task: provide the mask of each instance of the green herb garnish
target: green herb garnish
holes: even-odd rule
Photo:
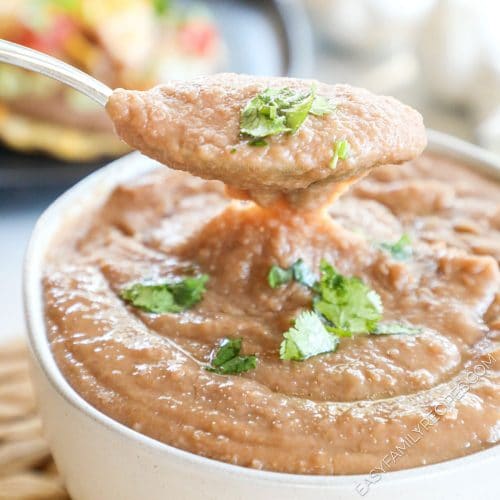
[[[294,280],[300,281],[313,289],[313,311],[303,312],[298,316],[293,327],[283,334],[284,339],[280,347],[280,359],[301,361],[318,354],[335,351],[341,338],[367,334],[384,335],[413,335],[422,332],[421,328],[401,322],[381,322],[383,308],[380,296],[360,279],[356,277],[348,277],[338,273],[334,267],[323,259],[320,265],[320,280],[314,283],[314,277],[300,258],[294,265],[287,268],[272,266],[268,275],[269,285],[273,288]],[[305,268],[307,278],[297,278]]]
[[[316,96],[308,113],[318,116],[323,116],[332,113],[335,109],[335,105],[332,104],[326,97],[317,95]]]
[[[321,314],[329,323],[335,333],[342,331],[347,335],[351,333],[371,333],[375,331],[378,323],[382,317],[383,309],[382,303],[379,295],[356,277],[347,277],[340,274],[327,261],[322,261],[320,266],[321,276],[320,280],[315,286],[316,296],[313,301],[315,311]]]
[[[204,274],[193,277],[187,277],[177,282],[152,284],[136,283],[124,289],[120,292],[120,297],[124,300],[141,309],[148,312],[159,313],[176,313],[181,312],[191,307],[201,301],[206,290],[205,285],[208,280],[208,276]]]
[[[306,286],[312,287],[316,281],[316,277],[302,259],[298,259],[294,264],[287,268],[283,268],[276,265],[271,266],[268,275],[268,282],[271,288],[276,288],[281,285],[286,284],[293,280]]]
[[[330,162],[330,167],[332,170],[336,168],[338,163],[339,159],[343,160],[347,159],[349,154],[350,146],[347,140],[341,140],[335,142],[333,148],[333,156]]]
[[[316,281],[316,277],[310,268],[306,265],[302,259],[298,259],[291,267],[293,275],[294,280],[299,283],[303,285],[308,287],[312,287]]]
[[[256,368],[257,364],[257,358],[255,355],[243,356],[240,355],[242,344],[242,339],[236,339],[224,338],[221,342],[218,348],[212,352],[210,363],[210,366],[204,367],[208,371],[223,375],[230,374],[239,374]]]
[[[315,97],[316,92],[315,88],[311,88],[310,92],[302,97],[292,98],[288,109],[283,110],[286,118],[286,124],[289,129],[290,133],[294,134],[300,127],[306,119],[312,107]]]
[[[308,311],[304,311],[296,319],[293,327],[283,334],[284,339],[280,346],[280,359],[285,360],[290,360],[301,361],[316,355],[333,352],[337,349],[339,342],[339,338],[335,335],[327,331],[323,323],[316,313]]]
[[[390,253],[394,259],[399,260],[405,260],[412,257],[413,251],[411,245],[411,240],[408,234],[404,233],[397,242],[392,244],[388,243],[381,243],[380,247]]]
[[[240,119],[240,133],[256,139],[262,139],[269,136],[284,133],[295,133],[306,119],[309,113],[320,116],[330,113],[335,110],[327,99],[316,95],[316,89],[312,86],[309,92],[303,93],[287,88],[268,88],[250,100],[242,111]]]
[[[251,140],[247,143],[251,146],[258,147],[264,147],[268,145],[268,142],[264,139],[260,138],[256,138]]]
[[[273,289],[285,284],[289,283],[293,278],[293,273],[291,267],[287,268],[283,268],[276,265],[272,265],[268,273],[268,277],[267,277],[269,285]]]
[[[407,324],[399,322],[382,322],[377,325],[375,330],[371,333],[378,335],[415,335],[422,332],[422,328]]]

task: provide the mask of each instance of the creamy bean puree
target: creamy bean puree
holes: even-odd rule
[[[338,189],[337,181],[348,181],[365,174],[372,168],[381,164],[394,164],[411,159],[421,153],[426,144],[425,131],[420,113],[390,97],[376,96],[365,90],[345,85],[329,85],[315,81],[284,78],[268,78],[229,74],[221,74],[189,81],[164,84],[147,91],[115,90],[108,101],[107,108],[119,135],[129,144],[170,167],[187,171],[203,178],[221,180],[230,186],[245,190],[249,196],[266,205],[273,203],[280,193],[296,204],[311,205],[310,192],[304,189],[314,184],[313,199],[317,202],[319,190],[324,198]],[[294,134],[282,134],[271,137],[261,147],[250,147],[240,139],[240,111],[245,102],[268,87],[273,88],[285,87],[297,91],[306,92],[313,86],[317,95],[328,98],[336,110],[323,116],[310,116]],[[341,139],[349,142],[351,154],[334,169],[330,168],[333,141]]]
[[[500,187],[456,161],[429,154],[398,166],[381,166],[355,185],[333,204],[316,210],[301,210],[298,205],[277,209],[229,198],[221,181],[197,179],[189,174],[161,167],[115,188],[102,206],[92,207],[65,228],[46,262],[44,289],[49,339],[58,365],[73,388],[98,410],[135,430],[183,450],[238,465],[283,472],[327,475],[364,473],[388,463],[384,470],[395,470],[447,460],[490,447],[500,440],[500,391],[498,335],[500,330]],[[122,128],[122,135],[152,155],[203,176],[231,180],[242,165],[240,188],[251,190],[266,177],[273,190],[302,188],[331,175],[343,180],[385,162],[399,162],[418,155],[424,144],[417,115],[391,100],[382,101],[395,112],[390,118],[400,129],[386,129],[387,124],[371,124],[374,106],[371,95],[336,86],[337,110],[326,116],[309,116],[296,134],[268,138],[263,149],[238,139],[232,114],[242,110],[230,96],[231,81],[221,90],[228,109],[224,116],[237,149],[233,160],[225,139],[204,130],[201,115],[197,117],[200,141],[195,147],[195,132],[189,130],[187,152],[171,140],[163,153],[161,142],[168,139],[167,129],[160,127],[157,136],[149,100],[157,94],[175,101],[179,95],[167,86],[148,94],[117,94],[111,107],[145,129],[136,139]],[[338,116],[351,146],[348,160],[329,164],[321,120],[335,132]],[[352,120],[342,107],[366,98]],[[310,165],[287,184],[296,162]],[[170,132],[180,141],[180,120]],[[183,279],[200,277],[197,288]],[[250,165],[261,168],[251,181]],[[286,171],[274,171],[279,163]]]

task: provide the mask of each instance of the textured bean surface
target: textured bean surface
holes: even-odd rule
[[[347,474],[368,472],[388,456],[392,458],[388,471],[432,463],[468,454],[496,444],[500,437],[499,327],[500,187],[460,165],[439,157],[427,156],[399,167],[382,167],[350,190],[327,211],[316,214],[265,210],[252,204],[228,200],[221,183],[202,180],[164,168],[116,188],[103,207],[90,211],[55,244],[46,266],[45,291],[47,325],[55,358],[71,385],[96,408],[136,430],[184,450],[231,463],[270,470],[314,474]],[[403,319],[423,328],[416,336],[363,336],[342,340],[337,352],[300,362],[279,361],[278,353],[282,335],[301,309],[311,307],[311,294],[298,284],[271,290],[265,278],[271,264],[289,265],[300,257],[314,270],[325,257],[344,274],[359,276],[382,296],[386,320]],[[195,308],[180,314],[149,314],[125,305],[116,295],[123,285],[135,280],[171,278],[184,275],[187,269],[209,273],[208,293]],[[204,370],[213,346],[226,336],[243,338],[244,353],[258,353],[258,369],[239,376],[220,376]],[[412,238],[413,257],[399,262],[380,247],[379,242],[395,242],[406,231]]]
[[[374,167],[385,164],[396,164],[417,157],[427,144],[421,114],[391,97],[376,96],[365,90],[343,85],[328,85],[310,80],[253,77],[244,75],[222,74],[185,82],[176,81],[159,86],[149,91],[132,91],[117,89],[110,98],[107,107],[118,133],[127,143],[151,157],[173,168],[188,171],[202,178],[220,180],[231,186],[247,191],[251,197],[263,204],[273,203],[278,193],[294,196],[288,200],[298,204],[311,204],[311,199],[302,190],[319,181],[324,198],[337,189],[334,183],[351,180],[363,175]],[[269,137],[267,147],[252,147],[240,135],[240,113],[247,101],[268,87],[287,87],[303,91],[309,90],[314,83],[318,94],[329,98],[337,107],[333,113],[320,117],[310,115],[297,133]],[[344,161],[340,160],[335,170],[330,168],[334,142],[346,139],[350,145],[350,156]]]

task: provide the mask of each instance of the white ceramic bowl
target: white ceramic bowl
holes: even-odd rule
[[[335,500],[360,499],[363,495],[371,500],[412,499],[438,500],[479,498],[486,500],[498,499],[498,472],[500,468],[500,446],[443,463],[375,476],[311,476],[274,473],[244,468],[201,457],[166,445],[143,435],[105,416],[82,399],[67,383],[55,363],[47,340],[41,282],[44,258],[57,231],[72,218],[85,217],[85,206],[103,201],[113,187],[123,181],[157,167],[154,162],[134,153],[117,161],[89,176],[63,195],[48,208],[37,223],[27,252],[24,274],[24,294],[35,385],[46,433],[58,467],[64,478],[70,493],[75,500],[195,500],[255,500],[259,499],[316,500]],[[431,132],[429,149],[470,162],[473,167],[500,178],[500,161],[486,152],[466,143],[442,134]]]

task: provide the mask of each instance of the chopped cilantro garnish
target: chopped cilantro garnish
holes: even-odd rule
[[[159,313],[177,313],[186,310],[201,301],[206,290],[205,285],[208,280],[208,276],[203,274],[195,277],[187,277],[177,282],[152,284],[142,283],[136,283],[124,289],[120,292],[120,297],[124,300],[139,308],[148,312]]]
[[[260,138],[257,138],[250,140],[248,144],[251,146],[258,147],[264,147],[268,145],[268,142],[264,139]]]
[[[327,331],[323,323],[316,313],[308,311],[304,311],[296,319],[293,327],[283,334],[284,338],[280,347],[280,358],[283,360],[290,360],[301,361],[316,355],[335,351],[339,343],[339,338],[335,335]]]
[[[332,170],[336,168],[338,163],[339,159],[343,160],[347,159],[349,154],[350,146],[347,140],[341,140],[335,142],[333,148],[333,156],[330,162],[330,167]]]
[[[320,266],[320,280],[314,283],[314,277],[300,258],[296,263],[288,268],[272,266],[268,275],[268,282],[272,288],[288,283],[293,279],[311,287],[314,292],[313,301],[314,311],[302,312],[297,318],[293,327],[283,334],[284,339],[280,347],[280,358],[290,360],[303,360],[315,355],[335,351],[340,341],[340,338],[366,334],[385,335],[411,335],[420,333],[422,329],[402,322],[381,322],[383,308],[380,296],[360,279],[356,277],[348,277],[338,273],[332,265],[323,260]]]
[[[284,111],[286,118],[286,124],[292,134],[296,132],[307,118],[315,99],[315,89],[311,87],[311,91],[303,96],[295,99],[291,99],[290,107]]]
[[[230,154],[234,154],[238,151],[237,150],[236,148],[232,148],[230,151]]]
[[[341,338],[351,338],[354,336],[353,332],[327,324],[326,323],[325,327],[329,332],[336,335]]]
[[[315,98],[309,111],[310,114],[317,116],[321,116],[332,113],[335,109],[335,105],[332,104],[326,97],[317,95]]]
[[[381,243],[380,247],[390,253],[394,259],[399,260],[405,260],[411,257],[413,252],[411,245],[411,240],[408,234],[404,233],[398,241],[392,244],[388,243]]]
[[[210,363],[210,366],[205,366],[205,370],[219,374],[236,374],[245,372],[256,368],[257,364],[257,358],[255,355],[243,356],[240,355],[242,344],[242,339],[236,339],[224,338],[221,342],[218,348],[212,352]]]
[[[380,322],[377,326],[375,330],[371,333],[378,335],[414,335],[422,332],[422,328],[399,322]]]
[[[302,259],[298,259],[292,266],[285,268],[275,265],[271,266],[268,275],[268,282],[271,288],[275,288],[281,285],[286,284],[293,280],[306,286],[312,287],[316,281],[316,277]]]
[[[320,266],[321,276],[320,281],[314,286],[317,294],[313,302],[315,311],[321,314],[334,328],[353,333],[369,333],[374,332],[382,316],[383,306],[379,295],[356,277],[347,277],[340,274],[327,261],[322,261]]]
[[[269,136],[284,133],[295,133],[306,119],[309,113],[320,116],[330,113],[335,109],[327,99],[316,95],[315,87],[311,87],[310,91],[303,93],[287,88],[268,88],[250,100],[242,111],[240,121],[240,133],[257,139],[262,139]]]
[[[240,133],[256,138],[261,138],[281,133],[291,131],[286,125],[286,117],[282,110],[288,107],[285,100],[290,98],[290,89],[275,89],[269,88],[250,100],[245,107],[242,112],[240,120]]]
[[[291,267],[293,274],[293,279],[299,283],[308,287],[312,287],[316,281],[316,277],[310,268],[306,265],[302,259],[298,259]]]
[[[268,283],[271,288],[276,288],[281,285],[289,283],[293,278],[293,273],[291,267],[286,269],[276,265],[272,265],[268,273]]]

